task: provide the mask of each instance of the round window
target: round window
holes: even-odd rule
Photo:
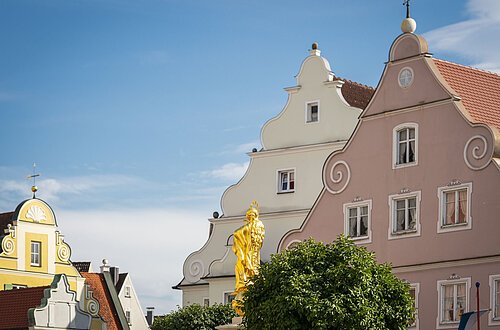
[[[399,73],[398,81],[400,86],[400,87],[404,88],[408,87],[412,84],[413,80],[413,71],[411,68],[407,67],[404,67]]]

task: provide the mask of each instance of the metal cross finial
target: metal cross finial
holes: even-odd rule
[[[35,198],[35,194],[38,189],[38,187],[36,185],[36,177],[38,177],[41,175],[39,174],[35,174],[36,163],[33,163],[33,174],[27,177],[27,179],[31,179],[33,180],[33,184],[31,188],[31,189],[33,193],[33,198]]]
[[[404,6],[405,4],[407,8],[406,17],[406,18],[410,18],[410,0],[404,0],[403,3]]]

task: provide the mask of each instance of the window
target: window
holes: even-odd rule
[[[400,86],[400,87],[405,88],[409,87],[413,82],[413,71],[410,67],[406,67],[400,70],[398,77],[398,82]]]
[[[228,291],[230,292],[224,292],[223,297],[223,303],[226,304],[230,304],[234,300],[235,296],[232,291]]]
[[[203,298],[203,306],[205,307],[209,307],[210,304],[209,299],[210,298]]]
[[[440,305],[439,318],[439,325],[457,325],[459,322],[462,314],[468,311],[470,284],[470,277],[465,279],[450,280],[442,281],[438,281],[438,288]]]
[[[369,201],[365,201],[354,203],[344,204],[344,217],[345,221],[344,230],[344,235],[349,236],[354,240],[359,241],[363,243],[367,243],[371,242],[371,215],[371,200],[367,200]]]
[[[389,202],[391,210],[391,218],[389,239],[392,239],[406,237],[419,236],[420,234],[419,214],[420,196],[420,191],[416,192],[389,196]]]
[[[489,275],[490,293],[490,308],[489,325],[500,325],[500,274],[496,275]]]
[[[278,171],[278,193],[291,192],[293,192],[295,187],[295,178],[294,171],[295,170],[292,169],[288,170],[282,170]]]
[[[419,287],[419,283],[413,283],[415,284],[410,284],[410,295],[412,298],[413,302],[414,314],[413,321],[410,325],[409,327],[412,328],[418,329],[418,303]]]
[[[130,286],[126,286],[125,289],[125,297],[131,298],[129,297],[131,297],[131,293]]]
[[[470,204],[470,199],[472,188],[472,183],[463,184],[449,187],[442,187],[438,189],[438,195],[440,200],[439,215],[438,232],[454,231],[458,230],[471,229]]]
[[[394,128],[393,133],[393,168],[397,168],[401,167],[412,166],[417,164],[418,145],[418,125],[414,123],[408,123],[402,124]]]
[[[306,104],[306,123],[318,122],[319,120],[319,101],[314,101],[316,102],[310,102]]]
[[[131,326],[131,315],[130,311],[125,311],[126,320],[129,326],[130,324]]]
[[[31,241],[31,266],[41,266],[40,256],[41,254],[41,242],[33,241]]]

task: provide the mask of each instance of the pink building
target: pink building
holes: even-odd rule
[[[375,252],[379,262],[391,262],[396,274],[411,283],[417,309],[417,319],[411,329],[456,329],[462,313],[476,309],[476,282],[480,282],[481,308],[491,310],[481,318],[481,329],[500,329],[500,81],[500,75],[433,58],[424,38],[413,33],[414,29],[407,18],[403,23],[404,33],[396,38],[390,49],[388,61],[374,96],[361,115],[359,124],[345,147],[331,154],[323,168],[323,189],[300,229],[288,232],[280,241],[280,249],[285,249],[295,242],[311,237],[324,242],[331,242],[341,233],[348,235],[358,243]]]

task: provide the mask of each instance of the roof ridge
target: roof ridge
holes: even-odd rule
[[[350,80],[339,76],[334,76],[335,80],[341,80],[352,83],[353,84],[362,87],[374,90],[375,88],[371,86],[359,83],[355,81]]]
[[[469,69],[470,69],[484,73],[490,74],[496,76],[500,78],[500,74],[498,73],[483,69],[482,69],[475,67],[466,65],[437,58],[432,58],[435,60],[446,63]]]

